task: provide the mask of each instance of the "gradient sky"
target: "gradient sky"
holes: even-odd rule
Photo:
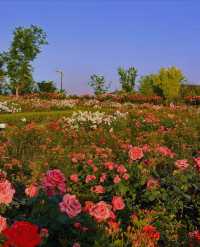
[[[126,67],[135,66],[141,75],[158,71],[160,67],[174,65],[182,69],[188,80],[192,83],[200,83],[200,0],[100,0],[0,0],[0,51],[6,50],[10,45],[14,28],[18,26],[28,26],[31,24],[39,25],[47,32],[49,45],[43,48],[42,52],[34,63],[34,76],[35,80],[54,80],[59,86],[59,78],[56,69],[62,69],[64,72],[64,87],[72,93],[85,93],[89,92],[88,82],[91,74],[95,73],[104,75],[107,81],[112,83],[112,88],[115,89],[119,87],[117,69],[120,65]]]

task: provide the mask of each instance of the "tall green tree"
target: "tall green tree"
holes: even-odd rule
[[[43,82],[39,82],[37,83],[39,92],[42,93],[46,92],[47,93],[52,93],[57,91],[57,88],[55,86],[53,81],[41,81]]]
[[[134,88],[137,75],[137,69],[135,67],[131,67],[127,70],[121,67],[118,70],[118,74],[120,78],[120,83],[123,91],[127,92],[131,92],[134,91]]]
[[[5,83],[6,85],[5,80],[6,75],[5,64],[5,59],[4,54],[0,53],[0,94],[2,94],[5,89]]]
[[[34,82],[32,74],[33,70],[32,64],[31,64],[40,52],[43,45],[47,44],[46,34],[43,29],[37,26],[32,25],[27,28],[23,27],[19,27],[15,29],[13,36],[13,40],[10,48],[8,52],[6,57],[7,67],[7,75],[9,79],[10,84],[10,88],[13,93],[15,92],[16,96],[22,93],[30,92],[33,88]]]
[[[91,86],[93,89],[95,94],[98,95],[102,94],[108,91],[109,87],[109,86],[106,85],[105,77],[101,75],[99,75],[93,74],[90,78],[90,82],[88,83],[90,87]]]
[[[168,100],[172,100],[179,96],[180,92],[181,85],[185,80],[185,78],[181,70],[174,66],[167,68],[161,68],[159,72],[159,73],[154,76],[154,85],[162,90],[163,96]]]

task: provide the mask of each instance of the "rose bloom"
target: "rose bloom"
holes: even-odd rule
[[[75,183],[77,183],[79,179],[77,174],[73,174],[71,175],[70,176],[70,180]]]
[[[100,177],[100,182],[103,183],[107,178],[107,174],[106,173],[102,173]]]
[[[42,180],[42,184],[48,195],[51,196],[55,194],[56,192],[56,188],[59,192],[63,193],[67,192],[66,191],[65,177],[63,173],[58,169],[53,169],[55,170],[49,170],[45,175]]]
[[[119,165],[117,168],[117,172],[122,175],[123,174],[127,172],[127,169],[123,166],[125,165]]]
[[[183,171],[183,170],[187,169],[189,165],[187,160],[183,159],[184,160],[177,160],[175,163],[175,167],[178,169]]]
[[[80,247],[80,244],[79,243],[75,243],[74,242],[73,247]]]
[[[38,187],[32,184],[33,185],[28,186],[25,190],[25,194],[29,197],[31,198],[37,196],[39,190]]]
[[[35,247],[40,245],[42,241],[41,237],[39,233],[39,229],[38,226],[33,224],[29,222],[23,221],[16,221],[10,228],[6,228],[3,232],[4,237],[5,236],[7,240],[4,244],[4,246],[23,247]]]
[[[139,159],[143,158],[144,154],[143,153],[143,149],[138,147],[131,147],[129,151],[129,158],[134,161],[137,160],[141,160]]]
[[[168,147],[164,146],[159,146],[156,148],[156,152],[157,151],[163,155],[168,157],[173,158],[175,155],[176,154],[172,152]]]
[[[105,188],[101,185],[95,185],[97,186],[93,186],[91,189],[91,192],[98,193],[96,194],[101,194],[105,193]]]
[[[123,201],[122,197],[118,196],[114,196],[112,199],[112,203],[113,209],[114,211],[119,210],[123,210],[125,207],[124,201]]]
[[[11,203],[13,198],[14,192],[15,194],[15,189],[13,189],[11,183],[7,180],[3,180],[1,181],[0,182],[0,204],[5,204],[7,205]]]
[[[108,231],[110,234],[119,232],[120,224],[119,222],[116,222],[112,220],[109,220],[108,223],[109,228]]]
[[[97,222],[101,222],[106,220],[110,218],[110,205],[109,205],[103,201],[100,201],[90,208],[89,213],[92,217],[94,217]]]
[[[92,165],[93,172],[97,172],[98,170],[98,168],[94,165]]]
[[[120,175],[116,175],[113,180],[113,181],[114,184],[118,184],[121,180],[122,179],[118,176]]]
[[[63,196],[63,201],[60,203],[59,204],[61,212],[63,212],[67,214],[70,218],[72,218],[78,215],[81,211],[81,205],[79,201],[78,200],[75,195],[73,195],[67,194]]]
[[[199,172],[200,172],[200,157],[196,157],[198,158],[194,158],[194,160],[196,163],[196,167]]]
[[[125,173],[123,176],[123,179],[128,180],[129,178],[129,174]]]
[[[158,180],[153,178],[154,177],[150,177],[147,181],[147,189],[150,190],[151,190],[155,188],[159,187],[159,185],[160,185]]]
[[[199,242],[200,242],[200,231],[198,230],[196,230],[192,232],[189,232],[189,235],[190,239],[194,239]]]
[[[4,218],[4,217],[0,215],[0,233],[7,228],[7,225],[6,218]]]
[[[114,165],[116,165],[112,162],[105,162],[104,164],[105,168],[109,170],[113,170],[114,169]]]
[[[86,183],[90,183],[88,182],[92,181],[96,179],[96,176],[94,175],[87,175],[85,181]]]
[[[87,164],[90,165],[94,164],[93,163],[93,160],[89,159],[91,160],[87,160]]]
[[[84,204],[83,212],[85,212],[89,213],[90,209],[95,205],[92,201],[85,201],[85,206]]]

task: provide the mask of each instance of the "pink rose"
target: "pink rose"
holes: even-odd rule
[[[59,204],[61,212],[63,212],[67,214],[70,218],[72,218],[78,215],[81,211],[81,205],[79,201],[77,199],[75,195],[73,195],[67,194],[63,196],[63,201],[60,203]]]
[[[117,172],[121,175],[127,172],[127,169],[123,166],[125,165],[119,165],[117,168]]]
[[[96,179],[96,176],[94,175],[87,175],[85,181],[87,183],[88,183]]]
[[[122,197],[118,196],[114,196],[112,199],[112,203],[113,209],[114,211],[119,210],[123,210],[125,207],[124,201],[123,201]]]
[[[5,218],[0,215],[0,233],[6,229],[7,227],[7,225],[6,218]]]
[[[154,189],[158,187],[160,186],[158,185],[160,185],[158,180],[153,178],[154,177],[150,177],[147,181],[147,189],[150,190]]]
[[[177,160],[175,163],[175,167],[178,169],[183,171],[183,170],[187,169],[189,165],[187,160],[183,159],[184,160]]]
[[[96,194],[101,194],[105,193],[105,188],[101,185],[95,185],[97,186],[93,186],[91,189],[91,192],[98,193]]]
[[[65,193],[66,191],[65,177],[63,173],[58,169],[53,169],[55,170],[49,170],[45,175],[42,180],[42,184],[48,195],[50,196],[55,194],[57,189],[60,193]]]
[[[104,164],[105,168],[109,170],[113,170],[114,169],[114,165],[116,165],[112,162],[105,162]]]
[[[73,247],[80,247],[80,244],[79,243],[75,243],[74,242]]]
[[[94,217],[97,222],[101,222],[107,220],[109,217],[110,219],[110,205],[109,205],[103,201],[101,201],[97,203],[92,206],[89,212],[89,214],[93,217]]]
[[[141,160],[139,159],[143,158],[144,154],[143,153],[143,149],[138,147],[131,147],[129,151],[129,158],[134,161],[137,160]]]
[[[114,184],[118,184],[121,180],[122,179],[118,176],[120,175],[116,175],[113,180],[113,181]]]
[[[106,173],[102,173],[100,177],[100,182],[103,183],[107,178],[107,174]]]
[[[164,146],[159,146],[156,148],[156,152],[157,151],[161,154],[168,157],[173,158],[175,155],[176,154],[172,152],[168,147]]]
[[[15,194],[15,189],[13,189],[11,183],[7,180],[3,180],[1,181],[0,182],[0,204],[5,204],[7,205],[11,203],[13,198],[14,192]]]
[[[77,183],[79,179],[77,174],[73,174],[70,176],[70,180],[75,183]]]
[[[200,172],[200,157],[196,157],[198,158],[194,158],[194,162],[195,160],[197,170]]]
[[[28,186],[25,190],[25,194],[29,197],[31,198],[37,196],[39,189],[38,191],[38,187],[32,184],[33,185]]]
[[[83,212],[85,212],[89,213],[90,209],[95,205],[92,201],[85,201],[85,206],[84,204]]]
[[[129,178],[129,174],[125,173],[123,176],[123,179],[128,180]]]

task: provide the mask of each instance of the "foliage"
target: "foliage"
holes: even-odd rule
[[[56,92],[57,89],[56,88],[53,81],[41,81],[43,82],[38,82],[37,85],[40,93],[45,93],[43,92],[48,93],[52,93]]]
[[[10,81],[10,87],[11,91],[16,93],[16,95],[31,92],[33,88],[34,83],[33,79],[32,74],[33,69],[31,64],[37,56],[41,51],[41,47],[47,43],[46,38],[46,33],[39,27],[32,25],[28,28],[20,27],[16,28],[13,35],[13,40],[10,48],[6,55],[7,75]]]
[[[200,85],[194,85],[185,84],[181,85],[181,95],[182,97],[193,96],[200,96]]]
[[[133,67],[131,67],[127,70],[123,69],[125,68],[120,67],[118,70],[118,74],[120,78],[120,83],[123,91],[128,92],[132,92],[134,90],[135,82],[137,75],[137,69]]]
[[[160,246],[173,247],[191,246],[195,247],[199,246],[200,205],[199,189],[200,185],[200,151],[199,135],[200,127],[199,109],[192,106],[166,106],[145,104],[141,105],[119,104],[113,110],[109,103],[106,110],[113,114],[118,110],[120,114],[129,113],[117,121],[111,121],[109,125],[97,119],[107,114],[76,114],[80,128],[75,129],[70,125],[66,127],[62,117],[66,113],[68,118],[76,109],[65,112],[25,113],[18,113],[14,116],[27,116],[27,121],[11,122],[0,136],[0,217],[1,222],[7,221],[9,228],[16,222],[25,221],[36,225],[38,229],[37,233],[41,236],[41,246],[56,246],[60,247],[93,246],[127,247]],[[15,192],[11,202],[7,206],[4,202],[10,198],[9,189],[2,194],[2,185],[8,184],[8,180],[12,185],[12,196],[15,189]],[[70,194],[72,202],[70,206],[70,201],[61,209],[65,194]],[[38,118],[38,123],[32,121],[35,119],[28,118],[31,114]],[[4,242],[4,230],[0,235],[0,242]],[[91,112],[95,109],[94,105],[88,106]],[[73,218],[69,216],[68,212],[75,213]],[[97,128],[93,128],[94,121],[98,123]],[[26,242],[19,246],[26,247]],[[49,188],[53,188],[52,192]]]
[[[90,77],[91,81],[90,80],[89,85],[93,88],[95,95],[99,95],[104,93],[108,91],[109,86],[106,86],[106,84],[104,76],[94,74]]]

